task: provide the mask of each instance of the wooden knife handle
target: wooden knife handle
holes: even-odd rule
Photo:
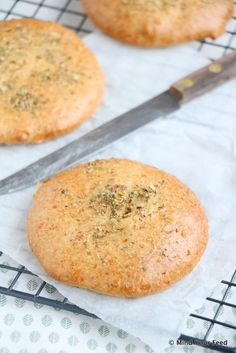
[[[187,102],[217,87],[236,76],[236,50],[231,53],[201,69],[189,75],[172,85],[170,89],[172,93],[176,95],[182,102]]]

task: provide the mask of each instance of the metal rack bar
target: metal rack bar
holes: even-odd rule
[[[0,286],[0,293],[9,296],[18,298],[29,301],[35,303],[49,306],[55,308],[83,315],[85,315],[92,318],[99,319],[97,316],[73,304],[67,303],[67,299],[62,301],[52,299],[40,296],[33,295],[28,293],[12,289],[5,288]]]

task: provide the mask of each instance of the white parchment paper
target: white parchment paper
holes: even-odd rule
[[[181,326],[187,314],[200,305],[206,296],[210,294],[217,282],[225,276],[229,277],[235,268],[236,250],[236,176],[235,153],[236,125],[236,82],[232,81],[224,86],[188,104],[170,117],[158,120],[148,125],[93,157],[124,157],[148,163],[163,169],[175,175],[191,187],[203,204],[209,217],[210,239],[207,250],[200,263],[192,273],[171,288],[161,293],[137,299],[126,299],[114,298],[60,284],[47,276],[31,253],[28,247],[25,227],[27,210],[29,209],[34,188],[6,196],[0,196],[0,249],[7,254],[33,271],[53,285],[72,302],[89,311],[94,313],[102,319],[135,335],[159,351],[167,346],[170,339],[177,338],[181,331]],[[32,162],[64,145],[88,131],[165,90],[169,85],[186,74],[206,64],[207,60],[203,56],[187,46],[158,50],[146,50],[130,47],[114,41],[100,34],[93,34],[86,38],[87,45],[95,52],[106,75],[106,96],[103,104],[92,119],[74,132],[62,138],[36,146],[0,146],[0,178],[5,177]]]

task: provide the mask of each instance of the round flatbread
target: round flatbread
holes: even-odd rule
[[[56,23],[30,19],[21,19],[17,20],[0,21],[0,144],[35,143],[50,139],[63,134],[77,127],[86,119],[90,117],[100,103],[103,95],[104,87],[104,77],[94,56],[73,31],[67,29]]]
[[[82,0],[85,9],[87,13],[96,25],[107,34],[121,41],[140,46],[147,47],[162,47],[187,41],[205,39],[207,36],[213,39],[224,33],[226,23],[233,15],[233,0],[130,0]]]
[[[120,159],[94,161],[61,173],[41,185],[34,196],[33,204],[28,216],[28,237],[30,246],[46,272],[54,278],[65,283],[114,296],[137,297],[158,291],[168,287],[190,272],[198,262],[206,246],[208,238],[208,230],[207,219],[203,210],[192,191],[174,177],[156,168],[132,161]]]

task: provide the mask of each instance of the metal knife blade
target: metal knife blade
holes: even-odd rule
[[[58,150],[32,164],[18,172],[0,181],[0,195],[13,192],[24,189],[42,180],[51,176],[57,172],[66,168],[92,154],[99,151],[119,139],[157,118],[163,117],[171,113],[179,108],[181,103],[185,103],[213,89],[236,76],[236,50],[231,53],[218,60],[214,63],[206,66],[201,69],[194,72],[172,85],[169,90],[122,115],[108,122]]]
[[[72,165],[76,162],[79,162],[86,157],[94,153],[99,151],[109,145],[155,119],[168,115],[180,107],[180,100],[173,94],[167,91],[126,113],[102,125],[67,145],[48,155],[10,176],[0,181],[0,195],[15,192],[29,187],[37,183]]]

